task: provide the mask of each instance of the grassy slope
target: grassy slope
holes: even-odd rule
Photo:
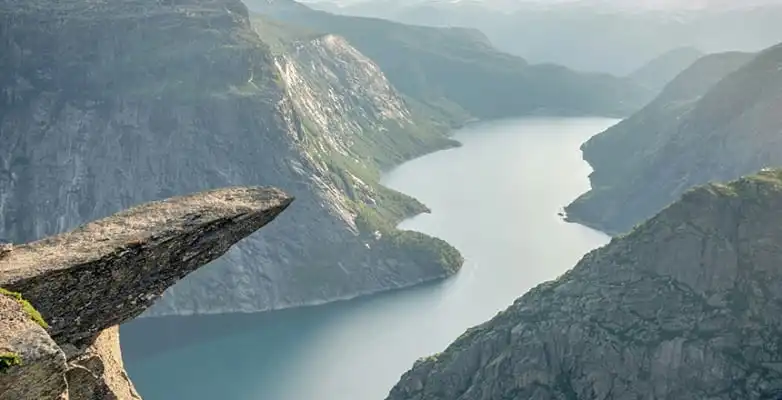
[[[382,245],[389,254],[405,252],[425,265],[435,264],[452,273],[461,266],[462,258],[457,250],[445,242],[418,232],[397,230],[396,225],[403,220],[428,210],[423,204],[411,197],[383,186],[379,183],[382,171],[389,169],[403,162],[430,152],[459,145],[446,136],[454,121],[413,104],[407,104],[413,115],[413,123],[402,126],[395,123],[386,123],[381,131],[369,126],[363,126],[361,134],[351,137],[352,142],[347,154],[332,150],[322,159],[328,167],[330,179],[349,197],[351,206],[357,213],[356,223],[362,235],[373,236],[378,231],[383,238],[374,245]],[[297,45],[303,45],[324,35],[293,24],[284,24],[260,15],[253,15],[252,20],[254,29],[276,54],[295,53]],[[307,142],[312,154],[319,153],[314,149],[320,142],[323,134],[305,113],[300,113]],[[376,204],[368,205],[362,199],[362,190],[356,178],[371,187],[367,190],[372,193]]]

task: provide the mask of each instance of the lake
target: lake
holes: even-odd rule
[[[404,222],[400,228],[421,231],[444,239],[458,248],[467,260],[460,274],[441,283],[339,303],[252,315],[230,315],[136,320],[122,327],[122,345],[128,371],[144,400],[382,400],[398,379],[418,358],[441,351],[468,328],[489,319],[535,285],[555,278],[576,264],[583,254],[608,242],[608,236],[580,225],[564,223],[558,214],[563,206],[588,189],[589,166],[581,159],[579,147],[588,138],[618,121],[609,118],[537,118],[499,121],[472,125],[457,132],[455,136],[464,146],[428,155],[405,164],[385,176],[384,184],[424,201],[434,211]]]

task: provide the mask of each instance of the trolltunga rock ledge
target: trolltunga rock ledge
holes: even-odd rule
[[[259,187],[234,187],[204,192],[141,205],[80,227],[70,232],[15,247],[0,256],[0,287],[20,293],[35,306],[50,326],[48,332],[58,344],[75,344],[78,348],[82,341],[89,341],[102,331],[138,316],[169,287],[189,273],[224,254],[232,245],[270,222],[294,200],[278,189]]]

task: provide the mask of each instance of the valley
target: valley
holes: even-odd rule
[[[782,9],[771,3],[628,9],[607,1],[597,4],[370,2],[346,7],[286,0],[139,0],[108,1],[0,0],[0,400],[266,399],[277,400],[464,400],[641,399],[775,400],[782,396],[779,249],[782,185],[779,110],[782,105],[782,51],[775,22]]]
[[[417,230],[449,241],[465,255],[465,265],[457,276],[444,282],[397,292],[310,308],[286,310],[258,316],[244,315],[141,319],[122,327],[121,334],[126,366],[139,391],[151,399],[186,398],[196,400],[215,398],[294,400],[312,398],[327,400],[384,398],[402,373],[421,357],[441,350],[468,328],[491,317],[538,283],[558,277],[574,264],[583,253],[607,242],[607,237],[599,232],[563,221],[556,215],[560,207],[588,188],[588,166],[579,158],[578,145],[616,120],[598,118],[512,119],[471,125],[458,131],[454,137],[464,144],[459,148],[442,151],[408,162],[386,175],[383,182],[392,188],[415,196],[432,208],[432,214],[424,214],[404,222],[399,228]],[[192,368],[204,357],[215,359],[215,369]],[[549,170],[543,180],[539,170]],[[189,382],[185,385],[173,385],[169,382]]]

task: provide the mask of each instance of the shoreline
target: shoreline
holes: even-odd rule
[[[157,315],[141,315],[136,319],[149,321],[167,319],[209,317],[222,316],[267,314],[284,312],[299,309],[303,310],[325,306],[342,304],[376,296],[389,295],[431,285],[441,284],[461,273],[460,269],[452,274],[444,274],[427,279],[419,279],[383,288],[357,291],[353,294],[295,304],[289,304],[264,309],[246,310],[229,309],[218,311],[181,313]],[[488,121],[476,119],[464,123],[448,132],[447,137],[456,145],[437,148],[406,160],[385,171],[381,171],[381,176],[378,184],[390,190],[398,191],[384,184],[385,176],[404,164],[421,158],[441,152],[460,148],[464,143],[452,138],[459,131],[482,123],[499,122],[506,120],[546,118],[539,116],[519,116]],[[593,224],[568,214],[563,207],[557,214],[564,222],[583,226],[605,234],[612,238],[619,234],[606,229],[598,224]],[[418,216],[432,213],[432,209],[409,193],[399,192],[416,200],[426,207],[425,211],[406,217],[394,226],[396,230],[406,231],[398,227],[405,222]],[[446,241],[449,245],[453,245]]]

